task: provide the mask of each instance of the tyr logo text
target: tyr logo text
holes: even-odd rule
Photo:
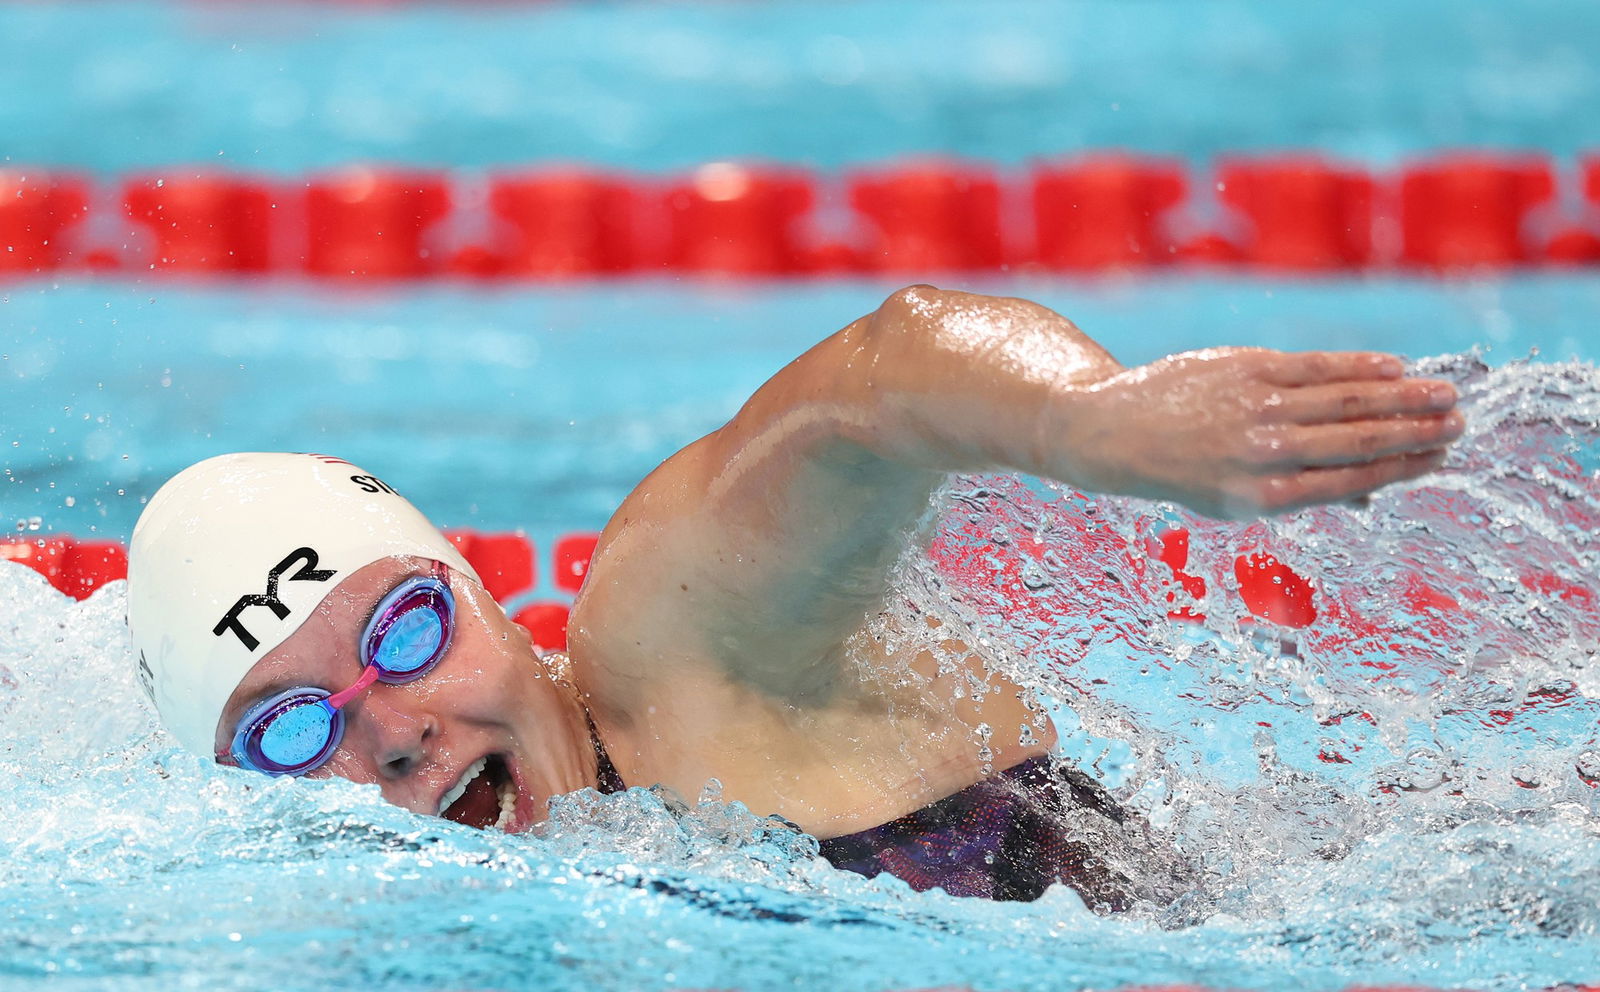
[[[287,581],[305,581],[326,582],[334,576],[334,570],[318,569],[318,554],[310,547],[301,547],[292,552],[269,570],[264,594],[245,594],[231,607],[213,629],[213,633],[219,637],[230,631],[236,635],[247,650],[254,650],[260,643],[241,622],[240,616],[249,606],[266,605],[279,620],[286,619],[290,610],[278,597],[279,580],[293,565],[300,564],[299,569],[287,577]]]

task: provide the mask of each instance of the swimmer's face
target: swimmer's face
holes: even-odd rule
[[[586,720],[573,694],[553,682],[523,629],[512,623],[477,583],[452,569],[449,582],[456,601],[455,630],[446,654],[425,677],[406,685],[373,684],[343,707],[345,730],[333,757],[307,777],[339,776],[355,782],[379,784],[387,801],[414,811],[434,816],[449,793],[480,759],[488,759],[475,782],[447,809],[446,817],[480,827],[499,825],[510,833],[524,830],[546,818],[549,797],[594,785],[594,759]],[[255,665],[230,698],[216,731],[217,753],[227,752],[241,715],[256,703],[288,688],[307,686],[337,692],[351,685],[360,675],[359,640],[378,602],[405,578],[429,574],[433,563],[417,558],[389,558],[374,563],[345,578],[295,634]],[[512,814],[502,822],[500,801],[510,787],[516,793]]]

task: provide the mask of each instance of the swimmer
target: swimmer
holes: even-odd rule
[[[490,597],[457,549],[384,481],[336,457],[304,454],[227,454],[185,469],[150,499],[131,540],[128,616],[141,679],[168,728],[192,751],[273,775],[335,776],[378,785],[387,800],[418,813],[519,833],[544,820],[550,798],[584,788],[663,787],[692,800],[716,780],[721,796],[809,831],[834,865],[962,895],[1031,900],[1057,882],[1074,887],[1093,908],[1118,909],[1147,894],[1105,856],[1113,838],[1142,831],[1093,780],[1050,756],[1057,737],[1019,688],[968,651],[953,669],[919,647],[899,655],[865,631],[884,610],[895,563],[949,472],[1017,471],[1091,491],[1173,501],[1210,516],[1237,519],[1350,500],[1434,470],[1464,427],[1451,384],[1405,377],[1401,359],[1385,354],[1213,348],[1126,369],[1064,317],[1034,303],[916,286],[899,292],[771,377],[725,426],[678,452],[637,485],[605,527],[570,620],[568,653],[541,653]],[[995,731],[986,746],[973,729],[1041,726],[1033,736]],[[973,678],[993,688],[976,699],[964,688]]]

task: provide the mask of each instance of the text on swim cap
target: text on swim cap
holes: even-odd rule
[[[365,492],[376,494],[385,493],[398,495],[397,491],[390,487],[375,476],[367,475],[352,475],[349,479]]]
[[[155,704],[154,675],[147,661],[144,651],[140,650],[138,654],[137,679],[139,685],[152,704]]]
[[[316,568],[319,559],[316,551],[308,547],[301,547],[292,552],[269,570],[264,594],[245,594],[228,610],[212,631],[218,638],[231,630],[247,650],[255,650],[260,643],[241,622],[240,616],[249,606],[266,605],[279,620],[285,619],[291,610],[278,598],[277,590],[280,579],[291,566],[300,563],[300,569],[288,577],[287,581],[307,581],[326,582],[334,576],[334,570]]]

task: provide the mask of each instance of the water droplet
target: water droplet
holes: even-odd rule
[[[1589,782],[1600,782],[1600,752],[1593,750],[1586,750],[1579,755],[1575,763],[1576,770],[1581,777]]]

